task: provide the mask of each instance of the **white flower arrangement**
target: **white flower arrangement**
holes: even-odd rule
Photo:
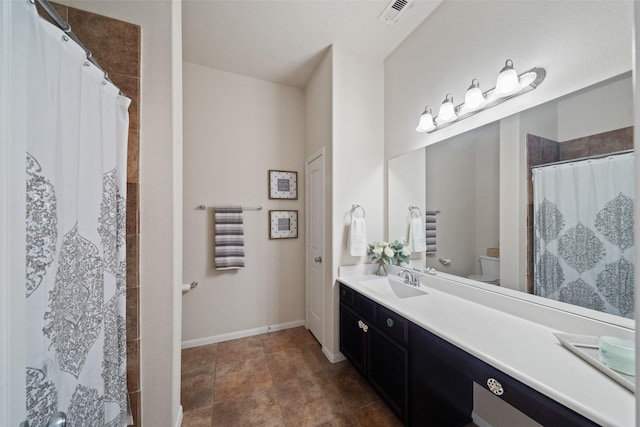
[[[381,261],[386,264],[401,265],[401,263],[407,263],[411,252],[407,247],[405,242],[396,240],[390,243],[384,242],[375,242],[368,245],[368,255],[371,262],[377,263]]]

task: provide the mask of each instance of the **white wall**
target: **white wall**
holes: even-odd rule
[[[388,184],[388,241],[401,240],[408,241],[409,222],[411,217],[407,206],[411,205],[419,207],[420,211],[424,214],[426,204],[425,197],[426,193],[425,160],[425,150],[422,149],[388,160],[387,178]],[[416,253],[411,255],[412,259],[424,259],[424,253]]]
[[[183,342],[197,340],[194,344],[218,341],[221,335],[304,320],[305,277],[304,272],[304,95],[301,89],[264,81],[184,62],[184,197],[183,276],[186,284],[195,279],[200,285],[183,297]],[[263,211],[244,211],[245,253],[245,268],[240,270],[216,271],[214,263],[214,210],[196,210],[201,203],[211,206],[237,205],[250,206],[263,205]],[[269,169],[298,171],[298,200],[270,200],[267,183]],[[268,230],[269,210],[298,210],[298,239],[270,240]]]
[[[633,126],[633,108],[629,108],[633,105],[633,88],[631,76],[627,75],[608,83],[587,90],[582,93],[558,101],[558,135],[556,140],[562,142],[573,139],[627,127]]]
[[[428,210],[440,210],[436,217],[437,231],[437,253],[426,255],[426,265],[448,273],[463,276],[480,273],[479,255],[486,255],[487,247],[497,247],[499,232],[498,226],[499,210],[499,128],[497,124],[490,124],[458,136],[443,143],[426,147],[426,201]],[[451,264],[445,266],[438,262],[439,258],[448,258],[452,260]]]
[[[496,120],[625,72],[631,70],[632,1],[608,2],[575,1],[569,2],[524,1],[504,2],[493,1],[444,1],[385,61],[385,157],[390,158]],[[512,58],[517,70],[524,71],[535,66],[544,67],[548,73],[546,79],[536,90],[431,134],[415,133],[417,121],[426,104],[430,104],[436,111],[448,91],[452,93],[456,103],[460,103],[472,79],[477,77],[485,90],[493,87],[498,73],[507,58]]]
[[[366,211],[367,241],[383,240],[384,226],[385,163],[384,158],[384,71],[382,61],[375,60],[334,45],[332,50],[333,54],[333,161],[333,233],[332,237],[333,255],[333,279],[337,277],[337,266],[366,262],[366,257],[352,257],[349,253],[347,247],[348,226],[350,218],[349,212],[353,204],[360,204]],[[332,306],[333,323],[328,330],[333,330],[333,342],[328,341],[325,343],[334,353],[338,353],[338,292],[335,288],[331,298],[325,301]]]
[[[324,350],[331,359],[339,357],[339,324],[338,293],[335,284],[339,266],[365,262],[367,257],[350,257],[347,247],[349,213],[352,205],[356,203],[362,205],[366,211],[366,222],[368,241],[383,240],[384,218],[383,198],[385,193],[384,176],[383,126],[384,118],[383,91],[383,65],[381,61],[374,60],[333,44],[307,84],[305,95],[306,114],[305,145],[305,156],[310,156],[324,147],[326,158],[326,229],[325,249],[327,253],[325,267],[325,325]]]
[[[140,25],[142,29],[140,124],[140,275],[141,290],[140,299],[141,373],[142,415],[144,426],[174,426],[179,415],[180,372],[179,367],[179,335],[181,312],[179,283],[181,277],[179,251],[182,230],[176,226],[180,215],[181,188],[175,185],[182,177],[181,163],[174,161],[180,157],[181,143],[179,139],[181,131],[181,88],[175,84],[180,81],[181,45],[181,2],[91,1],[74,1],[62,0],[63,4]]]
[[[631,54],[633,1],[593,2],[584,1],[562,2],[528,1],[524,2],[457,1],[442,3],[385,61],[385,159],[446,139],[483,124],[492,122],[628,71],[632,67]],[[428,103],[436,110],[447,92],[451,92],[457,104],[461,102],[472,79],[477,77],[485,90],[494,86],[497,74],[507,58],[512,59],[517,70],[523,71],[536,66],[543,67],[547,72],[546,80],[536,90],[431,134],[421,134],[414,131],[419,115]],[[501,121],[500,166],[501,175],[512,176],[510,180],[501,180],[500,197],[501,210],[500,235],[501,256],[508,253],[520,260],[522,237],[513,240],[508,237],[525,233],[520,226],[522,217],[517,210],[522,196],[520,189],[522,166],[519,161],[524,150],[520,137],[520,123],[516,116]],[[476,412],[490,414],[500,410],[476,401]],[[516,261],[511,274],[519,282],[521,266]],[[503,216],[508,206],[512,215]]]
[[[325,226],[324,247],[325,253],[323,257],[324,275],[324,298],[325,304],[323,329],[325,334],[321,339],[324,350],[332,360],[337,357],[338,349],[333,347],[334,339],[333,287],[334,277],[333,273],[332,240],[332,202],[332,192],[333,120],[332,115],[333,107],[333,57],[332,48],[330,46],[321,62],[312,75],[305,89],[305,160],[324,149],[325,162],[325,208],[324,212]]]

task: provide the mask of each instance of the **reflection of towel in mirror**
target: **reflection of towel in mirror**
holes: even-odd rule
[[[367,256],[367,241],[366,228],[364,218],[352,218],[351,220],[349,232],[349,248],[351,256]]]
[[[417,217],[412,216],[409,226],[409,237],[408,242],[410,252],[421,252],[426,251],[426,247],[425,228],[422,216],[420,215]]]
[[[243,212],[241,206],[234,206],[230,207],[215,207],[215,264],[216,270],[222,270],[239,269],[244,268],[244,242],[243,219]]]
[[[425,213],[426,235],[426,253],[434,253],[437,251],[436,240],[436,212],[427,210]]]

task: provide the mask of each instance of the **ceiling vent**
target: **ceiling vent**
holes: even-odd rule
[[[392,0],[387,6],[380,16],[379,16],[378,20],[384,22],[388,24],[392,24],[396,23],[398,19],[402,12],[406,9],[409,4],[411,0]]]

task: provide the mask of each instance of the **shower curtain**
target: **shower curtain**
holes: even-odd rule
[[[17,24],[28,27],[28,38],[15,43],[23,43],[28,62],[26,96],[29,124],[27,129],[26,178],[27,203],[26,216],[26,320],[27,324],[26,393],[28,418],[31,426],[44,426],[50,415],[58,411],[66,412],[68,427],[123,426],[132,424],[126,382],[125,296],[126,292],[125,236],[126,158],[129,99],[119,95],[117,88],[105,80],[103,73],[86,61],[85,52],[57,28],[39,18],[34,5],[25,0],[15,7]]]
[[[534,294],[596,310],[632,318],[634,313],[634,172],[634,153],[625,153],[598,159],[585,160],[533,169],[534,201]]]

